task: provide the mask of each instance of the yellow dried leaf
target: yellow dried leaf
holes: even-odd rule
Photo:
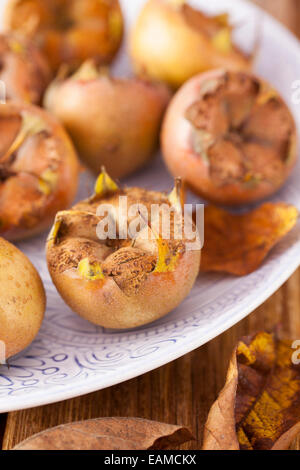
[[[271,88],[269,88],[265,90],[258,95],[256,102],[259,106],[261,106],[265,104],[271,100],[271,99],[278,98],[278,93],[275,89]]]
[[[48,169],[44,171],[39,179],[39,188],[41,192],[47,196],[49,196],[52,192],[56,185],[58,180],[58,176],[57,172],[55,172],[49,169]]]
[[[154,273],[161,273],[172,272],[175,270],[177,262],[179,258],[180,254],[178,251],[174,254],[169,248],[168,243],[159,236],[156,238],[158,249],[158,258]]]
[[[26,111],[25,110],[22,114],[22,123],[21,127],[20,132],[27,136],[36,134],[46,129],[47,128],[47,124],[46,123],[42,117],[38,115],[34,115]]]
[[[292,364],[292,341],[279,340],[276,335],[262,332],[253,336],[244,338],[239,343],[233,354],[229,368],[225,386],[211,409],[206,423],[203,449],[208,450],[272,450],[285,450],[290,446],[293,440],[300,431],[300,365]]]
[[[94,190],[95,190],[95,195],[99,196],[97,197],[102,197],[109,193],[118,191],[119,189],[118,185],[113,181],[107,173],[104,168],[103,168],[101,173],[98,178],[96,182]]]
[[[81,276],[86,279],[93,281],[106,279],[102,271],[101,265],[99,263],[95,263],[91,264],[90,263],[88,258],[83,258],[80,262],[78,266],[78,270]]]
[[[23,54],[25,52],[25,48],[23,44],[22,44],[18,41],[15,39],[11,39],[9,42],[9,46],[11,50],[12,51],[17,54]]]
[[[62,222],[62,218],[60,218],[57,216],[54,223],[47,240],[47,243],[55,244],[58,236],[59,231],[61,227]]]
[[[248,274],[256,270],[263,261],[269,252],[286,234],[290,232],[297,222],[298,216],[298,211],[294,206],[283,203],[266,203],[257,209],[245,214],[239,215],[234,215],[214,206],[205,207],[205,241],[202,253],[201,271],[209,271],[226,272],[240,276]]]
[[[93,80],[99,78],[99,71],[95,63],[92,59],[88,59],[90,60],[86,60],[72,76],[71,78],[75,80],[88,81]]]
[[[56,241],[58,236],[59,231],[63,222],[67,225],[69,216],[70,217],[75,216],[90,217],[88,218],[93,217],[97,218],[97,215],[93,212],[77,210],[71,210],[66,210],[58,212],[56,215],[55,221],[47,240],[47,243],[51,242],[55,244]]]
[[[46,181],[53,187],[57,184],[58,178],[58,173],[50,169],[46,169],[42,174],[41,177]]]
[[[39,178],[38,181],[38,188],[40,192],[47,196],[51,195],[52,189],[48,182],[47,183],[43,178]]]
[[[225,27],[219,30],[214,36],[211,41],[214,47],[220,52],[226,54],[231,52],[232,50],[231,29],[227,27]]]
[[[19,148],[27,138],[40,132],[47,129],[47,125],[43,119],[43,118],[37,115],[31,114],[30,112],[24,111],[22,114],[22,123],[19,131],[15,139],[10,147],[5,154],[1,159],[2,163],[9,159],[12,154],[19,149]]]
[[[175,180],[175,184],[174,188],[168,197],[169,201],[174,208],[179,212],[182,212],[185,202],[185,191],[181,178],[176,178]]]

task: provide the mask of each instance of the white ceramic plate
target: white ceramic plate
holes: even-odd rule
[[[31,259],[41,274],[47,291],[48,305],[45,320],[37,338],[27,350],[11,360],[9,370],[4,366],[0,368],[0,412],[4,412],[51,403],[98,390],[116,384],[152,370],[185,354],[209,341],[241,320],[262,303],[287,280],[300,263],[300,230],[299,225],[271,254],[261,268],[254,274],[241,278],[219,275],[201,275],[189,297],[174,311],[164,318],[150,325],[131,331],[109,331],[92,325],[73,314],[60,298],[50,280],[44,258],[44,248],[45,236],[22,243],[20,247]],[[253,36],[253,25],[259,21],[262,28],[262,40],[260,53],[257,62],[257,71],[279,88],[293,110],[299,126],[300,122],[300,105],[292,104],[292,83],[300,77],[300,50],[298,41],[274,20],[252,5],[243,1],[233,0],[202,0],[195,3],[212,11],[228,10],[236,22],[247,22],[239,33],[239,40],[246,45]],[[171,189],[172,182],[158,156],[154,163],[127,182],[155,189]],[[294,204],[300,209],[300,164],[293,176],[277,198]],[[143,0],[122,0],[128,26],[135,18]],[[120,56],[116,65],[119,73],[128,73],[129,62],[124,52]],[[87,196],[87,185],[92,186],[92,179],[85,175],[82,180],[80,197]]]

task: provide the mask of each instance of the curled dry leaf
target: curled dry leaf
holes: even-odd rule
[[[13,450],[150,450],[173,449],[186,442],[195,439],[188,429],[183,427],[136,418],[100,418],[90,420],[67,424],[52,428],[35,435],[17,445]]]
[[[205,208],[205,243],[202,252],[201,270],[206,272],[210,271],[227,272],[232,274],[241,276],[249,274],[257,269],[261,264],[269,252],[295,225],[299,215],[298,211],[294,206],[283,203],[266,203],[257,209],[245,214],[239,215],[234,215],[214,206],[209,206]]]
[[[287,450],[300,431],[300,365],[294,365],[292,361],[292,341],[279,340],[276,335],[262,332],[242,339],[233,353],[228,372],[226,383],[217,400],[211,408],[205,428],[203,450]]]

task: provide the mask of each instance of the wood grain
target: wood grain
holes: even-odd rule
[[[106,416],[122,416],[139,417],[177,424],[187,425],[197,437],[197,441],[183,446],[187,449],[201,449],[203,427],[209,409],[223,386],[230,356],[237,341],[240,337],[256,331],[270,329],[276,325],[281,324],[284,331],[292,338],[300,338],[300,270],[298,270],[282,288],[273,295],[270,299],[247,318],[208,344],[170,364],[130,381],[108,389],[56,404],[8,414],[3,440],[3,449],[9,449],[27,437],[44,429],[68,422]],[[267,9],[300,36],[300,0],[257,0],[254,2]],[[0,442],[5,418],[0,416]],[[293,448],[300,449],[300,442],[295,442]]]
[[[114,387],[95,393],[56,404],[9,414],[3,444],[3,449],[9,449],[27,437],[49,427],[68,422],[92,418],[110,416],[134,416],[177,424],[188,425],[197,437],[199,442],[187,444],[184,448],[195,449],[201,449],[203,425],[206,419],[209,408],[217,396],[224,383],[229,359],[232,351],[238,339],[248,333],[264,329],[269,329],[281,322],[286,333],[300,339],[299,317],[300,295],[300,271],[297,271],[287,283],[263,305],[247,318],[221,336],[190,354],[172,363],[145,375]]]

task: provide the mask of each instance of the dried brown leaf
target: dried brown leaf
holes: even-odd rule
[[[33,436],[17,445],[13,450],[150,450],[173,449],[186,442],[194,439],[190,431],[184,427],[135,418],[100,418],[90,420],[67,424],[46,430]]]
[[[275,335],[262,332],[250,337],[243,338],[239,343],[232,356],[225,385],[218,398],[211,408],[205,428],[203,450],[287,450],[300,431],[300,365],[294,365],[292,359],[293,352],[292,341],[281,341]]]
[[[209,206],[205,208],[205,242],[202,252],[201,271],[210,271],[225,272],[240,276],[249,274],[257,269],[270,251],[296,224],[298,217],[298,211],[294,206],[283,203],[266,203],[257,209],[245,214],[239,215],[234,215],[214,206]]]

